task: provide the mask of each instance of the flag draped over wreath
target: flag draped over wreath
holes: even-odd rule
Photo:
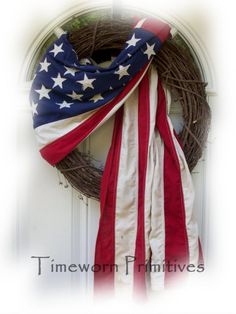
[[[131,290],[146,292],[148,285],[154,290],[162,289],[172,273],[166,266],[170,264],[180,265],[199,264],[199,246],[197,226],[193,213],[194,191],[190,173],[181,147],[167,113],[168,101],[157,72],[152,63],[153,56],[157,54],[163,42],[170,37],[170,26],[151,17],[137,21],[120,54],[105,68],[96,64],[90,59],[79,59],[68,40],[68,35],[64,34],[50,46],[38,67],[33,82],[30,95],[33,114],[33,124],[41,155],[53,166],[69,154],[80,143],[113,115],[115,119],[111,146],[106,161],[101,188],[101,214],[95,252],[95,263],[99,265],[117,265],[117,268],[106,267],[95,273],[95,288],[99,291],[102,287],[114,291],[124,286]],[[149,265],[158,265],[158,271],[147,270]]]

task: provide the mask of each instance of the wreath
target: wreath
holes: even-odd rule
[[[190,171],[192,171],[201,157],[204,149],[209,128],[211,115],[209,106],[206,99],[206,93],[205,88],[207,83],[202,80],[200,71],[194,59],[189,51],[183,48],[175,38],[173,38],[164,43],[158,54],[153,61],[158,71],[160,79],[164,83],[174,96],[175,101],[179,101],[181,105],[184,123],[182,131],[178,135],[182,145]],[[105,18],[107,19],[99,19],[79,29],[69,32],[69,40],[77,54],[79,58],[94,57],[98,58],[104,55],[104,51],[117,51],[121,50],[131,30],[132,26],[129,20],[123,19]],[[72,186],[87,197],[99,200],[100,196],[100,186],[103,169],[96,167],[92,156],[88,153],[84,153],[75,149],[61,161],[56,164],[57,169],[61,172]]]

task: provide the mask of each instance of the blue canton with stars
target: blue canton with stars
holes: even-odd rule
[[[38,66],[33,81],[30,94],[30,99],[33,117],[33,126],[36,128],[42,125],[75,116],[97,108],[107,103],[119,94],[125,87],[128,83],[151,59],[158,51],[161,46],[161,41],[152,33],[141,28],[134,28],[131,34],[125,44],[123,49],[107,68],[93,64],[93,60],[87,59],[78,59],[77,55],[68,39],[68,34],[64,34],[49,47]]]

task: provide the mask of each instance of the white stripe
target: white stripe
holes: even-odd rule
[[[45,146],[49,144],[66,134],[82,124],[89,118],[99,110],[97,109],[92,111],[73,117],[45,124],[38,127],[34,130],[39,149],[41,149]]]
[[[151,289],[154,291],[159,291],[164,289],[164,283],[165,275],[163,267],[165,258],[165,231],[164,208],[164,186],[163,175],[164,171],[163,167],[164,163],[164,144],[161,138],[159,133],[156,133],[155,139],[153,144],[154,146],[154,157],[155,165],[153,173],[152,203],[151,222],[151,231],[149,236],[152,253],[151,264],[152,266],[150,274],[151,282]]]
[[[122,136],[120,156],[118,177],[116,199],[115,235],[115,262],[118,266],[118,272],[115,273],[115,284],[116,294],[125,294],[125,296],[132,296],[133,284],[133,276],[134,262],[128,263],[128,273],[127,275],[126,262],[126,257],[129,256],[135,257],[136,237],[137,228],[138,188],[138,87],[127,100],[124,106],[124,111],[122,131]]]
[[[40,149],[56,140],[76,128],[83,124],[86,120],[96,113],[101,107],[100,108],[90,111],[87,113],[81,114],[77,116],[45,124],[38,127],[34,130],[37,142]],[[108,120],[123,104],[136,88],[148,69],[150,64],[150,61],[149,64],[142,75],[130,91],[126,94],[124,98],[113,107],[99,124],[91,131],[89,135]],[[104,105],[105,107],[108,103]]]
[[[135,28],[141,28],[142,27],[144,22],[145,22],[147,18],[145,18],[141,19],[136,25]]]
[[[149,236],[151,228],[151,204],[153,180],[154,164],[153,160],[154,160],[153,142],[155,125],[156,115],[156,109],[157,95],[156,91],[157,83],[157,77],[155,69],[151,66],[148,73],[149,75],[149,101],[150,99],[149,108],[150,113],[149,116],[150,125],[149,130],[148,153],[147,159],[146,178],[145,185],[144,208],[144,217],[145,251],[145,258],[146,264],[149,260],[150,256],[150,249]]]
[[[150,120],[149,137],[148,148],[147,169],[146,173],[145,192],[145,205],[144,210],[145,210],[144,214],[145,224],[145,259],[147,263],[150,257],[150,247],[149,236],[151,229],[151,217],[152,199],[153,177],[154,169],[155,165],[154,160],[154,144],[155,132],[154,134],[155,128],[156,117],[157,99],[157,82],[158,78],[157,76],[157,72],[152,65],[149,70],[149,92],[150,106],[149,104],[150,111],[149,122]]]
[[[158,95],[157,93],[158,77],[156,69],[151,69],[150,96],[150,117],[151,121],[150,128],[150,145],[147,177],[145,198],[148,202],[149,197],[151,198],[150,202],[151,208],[151,215],[150,219],[151,221],[149,237],[149,242],[152,254],[151,259],[151,270],[150,274],[151,288],[152,291],[159,291],[164,289],[164,278],[163,265],[165,258],[165,233],[164,210],[164,191],[163,174],[164,152],[164,145],[159,133],[155,129],[157,102]],[[146,237],[148,236],[148,232],[146,230]],[[147,222],[145,227],[148,227]],[[158,268],[161,267],[161,270]]]

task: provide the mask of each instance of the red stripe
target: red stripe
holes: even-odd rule
[[[145,229],[145,195],[146,175],[148,155],[149,132],[150,130],[150,116],[149,93],[149,80],[147,72],[139,85],[138,122],[138,173],[139,177],[138,196],[138,216],[137,229],[136,244],[134,270],[134,292],[140,295],[140,291],[144,295],[146,291],[145,276]]]
[[[204,260],[202,248],[200,239],[198,237],[198,245],[199,257],[198,262],[199,264],[203,264],[204,266]],[[177,140],[182,150],[183,150],[183,145],[178,135],[174,129],[174,133],[175,137]]]
[[[137,73],[135,77],[131,80],[120,94],[109,103],[105,105],[83,123],[71,131],[52,142],[41,149],[40,152],[43,158],[47,160],[51,165],[54,165],[64,158],[68,154],[83,140],[89,135],[92,131],[106,116],[115,106],[118,103],[125,97],[136,84],[142,76],[145,71],[150,63],[148,63],[142,70]]]
[[[185,219],[185,211],[180,168],[179,161],[175,148],[173,140],[167,119],[165,94],[160,81],[158,83],[158,103],[156,119],[156,125],[164,142],[164,201],[165,223],[165,262],[173,264],[188,264],[189,253],[187,233]],[[173,272],[169,273],[167,271],[166,276],[168,280],[169,275],[174,273]]]
[[[105,291],[110,293],[114,293],[114,274],[115,268],[108,265],[114,265],[115,261],[115,219],[116,199],[117,181],[119,166],[122,132],[123,110],[123,106],[116,112],[112,142],[108,155],[103,175],[101,189],[101,215],[99,225],[99,229],[97,237],[95,255],[95,263],[101,266],[106,265],[101,271],[94,273],[94,282],[95,294],[97,295]]]
[[[144,22],[141,28],[146,30],[152,33],[159,38],[162,43],[168,39],[171,36],[170,33],[171,28],[170,27],[168,24],[161,21],[157,19],[153,18],[147,18]],[[134,17],[135,22],[134,27],[137,25],[138,21],[140,21],[140,18],[138,18]]]
[[[159,38],[162,43],[170,37],[170,26],[167,24],[161,21],[154,18],[147,18],[149,19],[145,20],[142,26],[142,28],[148,31],[153,33]]]

